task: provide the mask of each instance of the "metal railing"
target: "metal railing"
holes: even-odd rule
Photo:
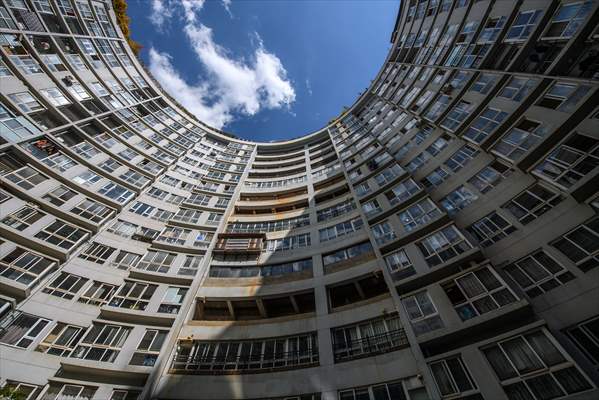
[[[368,336],[364,338],[356,340],[350,340],[343,343],[333,343],[333,349],[335,362],[340,362],[371,355],[383,353],[400,348],[410,346],[404,328],[399,329],[376,335]]]
[[[284,369],[303,368],[319,364],[319,358],[318,349],[309,349],[305,351],[275,352],[269,355],[257,354],[245,354],[232,356],[226,355],[209,356],[197,355],[176,354],[173,360],[172,369],[173,373],[215,374],[219,374],[231,372],[266,372],[278,369]]]

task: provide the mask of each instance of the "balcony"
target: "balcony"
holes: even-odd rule
[[[347,361],[360,358],[383,354],[400,349],[400,348],[409,347],[409,343],[403,327],[398,329],[375,335],[369,336],[359,339],[348,340],[339,342],[334,342],[333,347],[334,357],[335,363]]]
[[[261,253],[263,245],[266,235],[263,233],[228,233],[226,234],[219,234],[217,242],[214,249],[214,253],[227,254],[252,253]]]

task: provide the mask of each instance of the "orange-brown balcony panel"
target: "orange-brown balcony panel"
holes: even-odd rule
[[[219,234],[214,250],[214,252],[227,253],[260,253],[261,251],[266,237],[264,233],[226,233],[224,234]]]

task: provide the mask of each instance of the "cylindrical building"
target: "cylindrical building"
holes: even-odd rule
[[[266,143],[245,141],[201,123],[169,97],[142,67],[127,44],[109,0],[0,0],[0,382],[2,397],[32,400],[228,400],[233,399],[370,400],[479,399],[494,400],[597,399],[599,376],[599,0],[402,0],[391,40],[393,46],[371,86],[350,107],[323,129],[294,140]]]

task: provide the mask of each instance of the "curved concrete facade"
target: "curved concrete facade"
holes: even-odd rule
[[[390,51],[376,79],[356,103],[323,129],[295,140],[270,143],[247,142],[204,125],[172,101],[142,68],[122,37],[109,0],[0,0],[0,384],[25,394],[27,399],[167,400],[286,399],[318,400],[449,399],[596,399],[599,380],[599,198],[599,60],[599,2],[570,0],[402,0]]]

